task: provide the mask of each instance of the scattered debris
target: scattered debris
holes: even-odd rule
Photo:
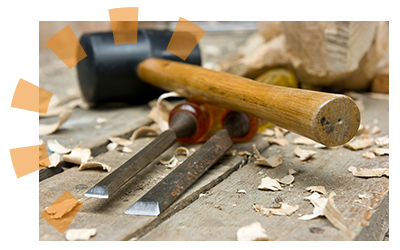
[[[240,228],[236,233],[238,242],[239,241],[264,241],[269,240],[265,230],[261,225],[259,222],[255,222],[251,224]]]
[[[175,151],[175,156],[178,161],[179,164],[183,162],[190,154],[188,149],[185,147],[178,147]]]
[[[131,149],[125,146],[118,146],[117,149],[119,152],[128,153],[134,152],[131,150]]]
[[[50,139],[47,141],[47,145],[50,150],[56,153],[61,154],[66,154],[71,152],[72,150],[73,149],[68,149],[66,148],[62,145],[55,139]]]
[[[324,231],[325,230],[319,227],[312,227],[309,229],[311,233],[316,234],[322,234]]]
[[[306,191],[313,192],[317,192],[323,195],[324,195],[326,194],[326,190],[324,186],[310,186],[306,188]]]
[[[75,188],[81,190],[86,189],[89,187],[85,184],[77,184],[75,187]]]
[[[295,179],[293,175],[290,174],[286,176],[280,180],[278,179],[277,181],[282,184],[288,185],[292,183],[294,180]]]
[[[87,169],[97,168],[101,168],[100,167],[108,172],[110,172],[112,168],[109,166],[103,163],[97,162],[85,162],[80,165],[78,169],[79,171]]]
[[[283,199],[279,196],[274,199],[275,203],[279,204],[283,202]]]
[[[340,147],[338,146],[327,146],[319,143],[315,143],[314,148],[319,149],[337,149]]]
[[[59,116],[59,120],[55,123],[49,124],[39,124],[39,135],[48,135],[54,133],[62,124],[68,120],[72,113],[72,110],[70,109],[66,109],[61,112]]]
[[[348,143],[343,146],[349,148],[353,150],[357,150],[364,149],[368,147],[372,144],[373,140],[372,138],[371,138],[367,135],[363,134],[362,136],[361,134],[361,139],[358,139],[353,142]]]
[[[310,158],[316,154],[316,152],[312,150],[304,150],[299,147],[296,147],[294,151],[294,152],[296,155],[296,156],[300,157],[300,161],[305,161]]]
[[[371,152],[368,151],[366,152],[362,155],[364,158],[371,159],[375,158],[375,154]]]
[[[289,216],[295,212],[299,207],[298,205],[294,206],[291,206],[286,203],[284,203],[278,208],[269,208],[256,204],[253,205],[253,208],[258,212],[260,212],[266,215],[267,216],[270,214],[282,216]]]
[[[375,148],[373,149],[372,150],[372,151],[375,155],[380,156],[385,155],[389,155],[389,149],[387,148]]]
[[[270,190],[275,191],[282,190],[282,188],[276,179],[271,179],[270,177],[266,177],[261,180],[261,184],[258,187],[258,189],[265,190]]]
[[[379,127],[375,126],[371,129],[370,133],[372,134],[376,134],[381,132],[381,129]]]
[[[174,168],[178,165],[178,161],[175,156],[174,154],[169,160],[163,160],[161,155],[159,158],[159,161],[161,164],[167,166],[165,167],[172,169],[170,168]]]
[[[268,141],[272,144],[277,144],[281,146],[286,146],[290,143],[289,142],[287,139],[283,138],[268,138]]]
[[[128,146],[133,144],[134,143],[130,140],[124,139],[125,138],[115,137],[109,137],[108,139],[112,142],[117,144],[121,146]]]
[[[246,194],[246,191],[243,189],[239,189],[241,190],[237,190],[237,193],[242,194]]]
[[[297,173],[297,171],[293,169],[290,169],[289,168],[288,173],[292,175]]]
[[[239,151],[237,154],[241,156],[252,156],[252,153],[251,153],[247,151]]]
[[[68,241],[85,240],[89,240],[92,235],[93,237],[96,233],[96,229],[94,228],[89,229],[85,228],[81,228],[83,229],[70,229],[66,231],[65,235],[65,239]]]
[[[68,213],[80,203],[78,200],[74,199],[67,199],[59,203],[53,204],[46,208],[45,209],[46,213],[50,214],[51,216],[52,214],[51,219],[59,219],[63,217],[64,215]]]
[[[375,144],[380,147],[384,147],[389,145],[389,138],[386,134],[385,136],[379,137],[375,139]]]
[[[268,128],[260,132],[260,134],[271,137],[275,135],[275,133],[272,129],[268,129]]]
[[[314,192],[313,194],[305,198],[305,199],[310,201],[314,207],[313,214],[303,215],[298,219],[302,220],[310,220],[324,215],[324,209],[328,201],[328,199],[320,196],[317,192]]]
[[[56,167],[59,163],[61,161],[61,157],[60,154],[56,153],[53,153],[53,154],[49,156],[49,158],[51,165],[48,166],[49,168],[54,167]]]
[[[360,126],[356,134],[357,135],[368,134],[370,130],[370,126],[369,125],[365,125],[365,126],[361,124],[360,125]]]
[[[153,126],[143,126],[135,130],[130,138],[131,141],[133,141],[137,139],[138,138],[143,137],[144,134],[146,137],[153,136],[158,136],[159,134],[158,128],[156,128]]]
[[[312,145],[316,144],[316,142],[312,140],[302,136],[297,137],[296,140],[295,138],[293,142],[294,144],[307,145]]]
[[[389,178],[389,169],[387,168],[368,169],[362,169],[359,171],[356,170],[358,169],[352,166],[348,168],[348,171],[352,172],[353,175],[357,177],[381,177],[384,175],[388,176]]]
[[[91,155],[91,151],[90,149],[76,148],[72,150],[70,154],[64,155],[63,154],[62,160],[68,162],[78,164],[86,163],[89,159]]]
[[[347,232],[347,228],[345,225],[344,217],[343,216],[337,208],[335,207],[333,199],[334,198],[336,194],[333,192],[331,192],[328,197],[328,201],[324,209],[324,216],[337,228],[344,233]]]
[[[235,149],[231,150],[229,150],[226,154],[226,155],[231,156],[235,156],[237,154],[237,150]]]
[[[103,124],[107,122],[109,120],[107,118],[97,117],[96,119],[96,123],[101,124]]]
[[[255,164],[265,166],[276,167],[282,163],[282,156],[280,155],[274,155],[268,158],[264,158],[257,149],[255,144],[253,144],[253,147],[254,155],[256,159]]]
[[[112,142],[110,143],[106,146],[106,147],[108,151],[112,151],[116,149],[118,146],[118,144],[113,142]]]
[[[366,198],[367,199],[371,198],[371,195],[361,194],[360,194],[357,196],[361,199]]]
[[[219,210],[222,211],[222,209],[219,205],[215,205],[214,207]]]

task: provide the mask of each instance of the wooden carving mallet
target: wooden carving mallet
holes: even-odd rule
[[[354,137],[360,125],[360,113],[358,107],[352,99],[344,95],[269,85],[226,73],[206,69],[199,66],[167,60],[154,58],[148,58],[139,63],[137,69],[137,74],[141,80],[168,91],[174,91],[185,97],[194,99],[226,108],[231,110],[245,113],[262,119],[328,146],[336,146],[344,144]]]

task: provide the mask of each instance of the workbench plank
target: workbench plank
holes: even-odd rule
[[[73,221],[69,228],[84,228],[93,227],[97,229],[97,235],[90,240],[127,240],[133,237],[138,237],[144,234],[198,198],[200,193],[205,192],[220,182],[245,163],[246,156],[225,156],[221,161],[211,168],[170,207],[157,217],[127,215],[123,214],[129,207],[154,186],[165,176],[173,171],[159,164],[157,159],[128,182],[109,199],[105,200],[93,198],[88,198],[83,196],[85,192],[109,173],[96,170],[79,171],[74,167],[61,174],[40,182],[39,187],[39,209],[40,213],[63,193],[67,190],[76,198],[82,202],[83,206]],[[116,151],[111,151],[95,157],[94,161],[102,162],[112,167],[114,172],[118,166],[136,153],[151,141],[151,138],[142,138],[134,141],[133,145],[129,147],[134,151],[130,153],[120,153]],[[64,240],[64,236],[57,231],[39,215],[39,240]],[[254,142],[261,150],[269,146],[268,141],[259,136],[251,142],[235,144],[233,148],[250,151]],[[162,155],[166,160],[179,144],[179,142]],[[79,184],[84,184],[89,187],[84,190],[74,188]],[[199,148],[201,144],[186,146],[190,148]]]
[[[232,174],[224,181],[210,190],[207,195],[197,200],[181,211],[175,214],[139,240],[236,240],[236,233],[239,228],[257,221],[263,226],[271,240],[381,240],[388,229],[388,209],[388,201],[389,177],[376,178],[361,178],[355,177],[347,170],[350,165],[367,169],[374,168],[389,168],[389,156],[379,156],[372,159],[366,159],[362,157],[363,153],[370,149],[355,151],[342,147],[335,149],[316,149],[312,146],[299,146],[304,149],[311,149],[317,151],[316,155],[303,165],[293,152],[296,145],[290,144],[284,148],[274,144],[261,154],[267,157],[278,153],[283,155],[283,164],[275,168],[260,167],[253,163],[249,163]],[[308,221],[299,220],[298,215],[311,214],[313,210],[311,203],[302,199],[311,194],[304,189],[309,186],[323,185],[329,193],[335,191],[335,205],[343,215],[350,232],[348,236],[336,229],[326,218],[321,217]],[[372,99],[364,96],[365,110],[362,114],[362,124],[370,124],[372,129],[374,119],[379,119],[378,125],[383,132],[371,136],[375,138],[389,134],[389,122],[388,101]],[[256,211],[251,207],[254,203],[269,207],[275,204],[274,199],[280,197],[291,205],[299,204],[299,209],[290,216],[266,216]],[[287,175],[289,168],[297,171],[293,187],[285,187],[280,191],[266,191],[256,189],[266,175],[272,178],[281,178]],[[314,234],[309,229],[313,227],[318,227],[324,231],[320,234]],[[291,142],[298,136],[290,132],[286,137]],[[370,199],[359,199],[358,194],[372,195]],[[238,189],[245,189],[247,194],[237,194]],[[376,219],[371,216],[382,214]]]

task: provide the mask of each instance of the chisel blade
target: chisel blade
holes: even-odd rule
[[[134,215],[157,216],[172,204],[186,190],[197,180],[227,152],[232,145],[231,139],[228,133],[225,129],[222,129],[213,136],[194,153],[190,156],[174,170],[169,174],[148,192],[129,208],[125,212],[125,214]]]
[[[174,130],[168,129],[161,134],[138,153],[124,163],[117,169],[111,173],[94,186],[83,195],[89,197],[107,199],[123,185],[139,172],[153,161],[169,148],[176,142],[176,136]]]

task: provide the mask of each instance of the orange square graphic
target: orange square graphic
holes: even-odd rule
[[[47,153],[46,144],[41,144],[43,145],[38,145],[26,147],[10,149],[10,153],[13,165],[17,178],[19,178],[26,175],[36,171],[47,166],[51,164]]]
[[[207,32],[195,24],[181,17],[180,17],[166,50],[176,55],[185,61],[195,47],[204,35]]]
[[[65,191],[62,195],[41,213],[41,216],[51,225],[58,231],[63,234],[67,229],[81,208],[83,204],[67,191]]]
[[[127,7],[124,8],[109,9],[109,13],[114,39],[115,45],[128,44],[137,44],[138,16],[138,7]]]
[[[14,94],[11,105],[11,107],[32,111],[46,114],[47,112],[50,101],[53,94],[50,92],[31,83],[22,79],[20,79],[16,88]]]
[[[69,25],[68,25],[59,31],[48,40],[45,44],[65,63],[70,69],[87,56],[85,52],[79,42]]]

